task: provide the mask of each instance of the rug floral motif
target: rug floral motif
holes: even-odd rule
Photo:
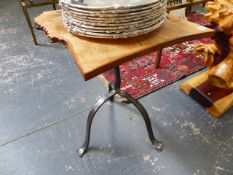
[[[156,51],[135,59],[121,65],[120,68],[121,76],[122,80],[121,85],[121,89],[125,91],[135,97],[139,98],[157,90],[170,84],[174,82],[199,70],[203,69],[206,66],[201,58],[194,55],[194,49],[198,44],[203,43],[211,43],[211,38],[202,38],[204,39],[195,40],[186,42],[169,47],[163,49],[160,65],[159,69],[155,69]],[[195,12],[191,12],[187,17],[188,20],[199,24],[204,25],[208,23],[204,18],[202,14]],[[106,86],[108,82],[114,82],[114,75],[112,70],[102,73],[101,78],[105,82]]]

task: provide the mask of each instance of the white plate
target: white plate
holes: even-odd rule
[[[98,32],[102,32],[109,31],[106,33],[113,32],[111,33],[117,32],[115,33],[123,32],[129,30],[136,30],[142,28],[148,27],[157,23],[163,18],[164,18],[164,15],[161,14],[159,17],[153,18],[149,18],[145,21],[140,21],[136,23],[130,23],[118,24],[118,26],[91,26],[87,24],[76,22],[78,21],[71,20],[67,20],[67,19],[63,22],[67,25],[73,26],[75,28],[79,28],[83,30],[94,31]]]
[[[88,32],[84,32],[79,30],[75,31],[72,31],[73,34],[87,37],[96,38],[113,39],[126,38],[133,37],[145,34],[150,32],[158,28],[163,24],[164,20],[161,21],[153,26],[149,27],[151,28],[146,28],[143,30],[135,30],[134,32],[118,34],[109,34],[103,33],[103,34]]]
[[[148,6],[156,3],[160,0],[60,0],[60,3],[68,4],[71,6],[76,7],[82,9],[96,10],[111,9],[120,9],[133,8],[137,8],[145,6]]]
[[[155,3],[150,5],[137,8],[128,8],[106,9],[97,9],[99,10],[91,9],[85,9],[79,8],[75,6],[72,6],[72,4],[67,4],[61,1],[60,2],[61,7],[71,8],[76,9],[74,10],[78,12],[89,13],[112,13],[110,14],[115,13],[127,13],[131,12],[140,11],[148,10],[152,8],[154,8],[160,5],[161,4],[166,4],[163,0],[159,0]]]
[[[101,22],[108,24],[115,24],[123,22],[137,21],[141,19],[147,18],[148,16],[155,15],[161,11],[164,13],[166,12],[165,7],[161,7],[159,10],[155,10],[148,13],[142,14],[136,14],[132,16],[133,15],[128,16],[126,13],[125,16],[115,17],[110,17],[102,16],[104,17],[94,16],[83,16],[71,11],[63,10],[63,14],[64,13],[72,18],[82,21],[91,22]]]
[[[99,38],[110,38],[114,39],[119,38],[124,38],[136,36],[147,33],[157,28],[162,24],[166,17],[166,4],[164,0],[60,0],[60,4],[62,8],[63,23],[68,30],[73,33],[84,36]]]
[[[159,3],[158,5],[153,7],[149,9],[136,11],[128,12],[127,11],[123,13],[117,12],[116,11],[113,13],[108,12],[108,13],[102,11],[98,12],[92,12],[80,10],[73,7],[65,6],[61,6],[63,11],[68,11],[70,13],[75,14],[79,16],[86,17],[93,17],[106,18],[110,18],[127,17],[139,15],[144,15],[148,13],[154,13],[152,12],[159,10],[157,9],[165,8],[165,4]]]
[[[74,34],[75,34],[88,37],[97,38],[105,38],[110,39],[125,38],[132,37],[144,34],[156,29],[161,26],[164,21],[166,17],[165,15],[161,17],[161,20],[156,23],[149,26],[145,25],[144,27],[140,28],[136,28],[132,30],[120,31],[111,32],[106,30],[104,31],[98,31],[100,32],[88,30],[81,28],[74,28],[70,25],[65,23],[65,27],[71,32]]]
[[[140,24],[143,25],[143,23],[152,22],[154,21],[152,20],[158,20],[156,19],[162,16],[160,15],[164,15],[164,11],[161,10],[156,13],[151,13],[146,16],[139,18],[133,18],[126,21],[127,20],[122,20],[114,19],[116,20],[111,20],[111,24],[109,20],[104,20],[100,21],[93,19],[95,20],[88,20],[84,19],[80,20],[79,18],[75,18],[74,16],[67,15],[64,11],[62,14],[63,18],[64,21],[68,21],[76,23],[77,25],[89,28],[94,28],[96,29],[101,28],[99,29],[108,28],[112,28],[116,29],[123,28],[129,28],[131,25],[136,26]]]
[[[150,12],[150,13],[142,15],[130,16],[129,18],[128,16],[124,17],[116,18],[117,17],[111,18],[106,18],[88,17],[89,18],[85,17],[84,18],[76,14],[70,13],[70,11],[63,11],[62,14],[64,20],[72,20],[81,24],[83,24],[91,26],[115,26],[124,25],[128,25],[128,23],[137,23],[143,21],[145,21],[151,18],[153,18],[153,19],[160,16],[160,15],[165,13],[165,8],[162,8],[156,11],[153,11],[153,13]]]

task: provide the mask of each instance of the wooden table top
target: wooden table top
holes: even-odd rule
[[[132,38],[124,39],[111,40],[107,39],[96,39],[83,37],[74,35],[69,32],[65,29],[63,25],[61,16],[59,11],[47,11],[35,18],[36,24],[44,30],[47,34],[49,38],[55,41],[64,41],[72,53],[79,68],[85,80],[88,80],[108,70],[124,63],[139,56],[141,56],[152,51],[158,50],[175,44],[187,41],[201,38],[210,37],[214,35],[214,31],[210,29],[201,26],[197,24],[169,16],[164,23],[160,28],[148,34]]]

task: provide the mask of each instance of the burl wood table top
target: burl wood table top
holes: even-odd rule
[[[158,29],[148,34],[132,38],[124,39],[111,40],[107,39],[96,39],[83,37],[74,35],[67,31],[64,27],[62,21],[61,15],[61,11],[47,11],[35,18],[36,24],[44,30],[47,34],[50,39],[57,41],[64,41],[72,53],[79,68],[85,80],[88,80],[108,70],[124,63],[139,56],[141,56],[149,52],[157,50],[179,43],[187,41],[201,38],[210,37],[214,35],[214,30],[203,27],[197,24],[169,16],[167,18],[163,25]]]

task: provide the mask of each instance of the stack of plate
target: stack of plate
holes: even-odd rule
[[[164,21],[166,17],[166,0],[60,0],[60,3],[62,10],[63,21],[65,26],[70,32],[83,36],[98,38],[107,38],[111,39],[122,38],[126,38],[141,35],[152,31],[159,27]]]

